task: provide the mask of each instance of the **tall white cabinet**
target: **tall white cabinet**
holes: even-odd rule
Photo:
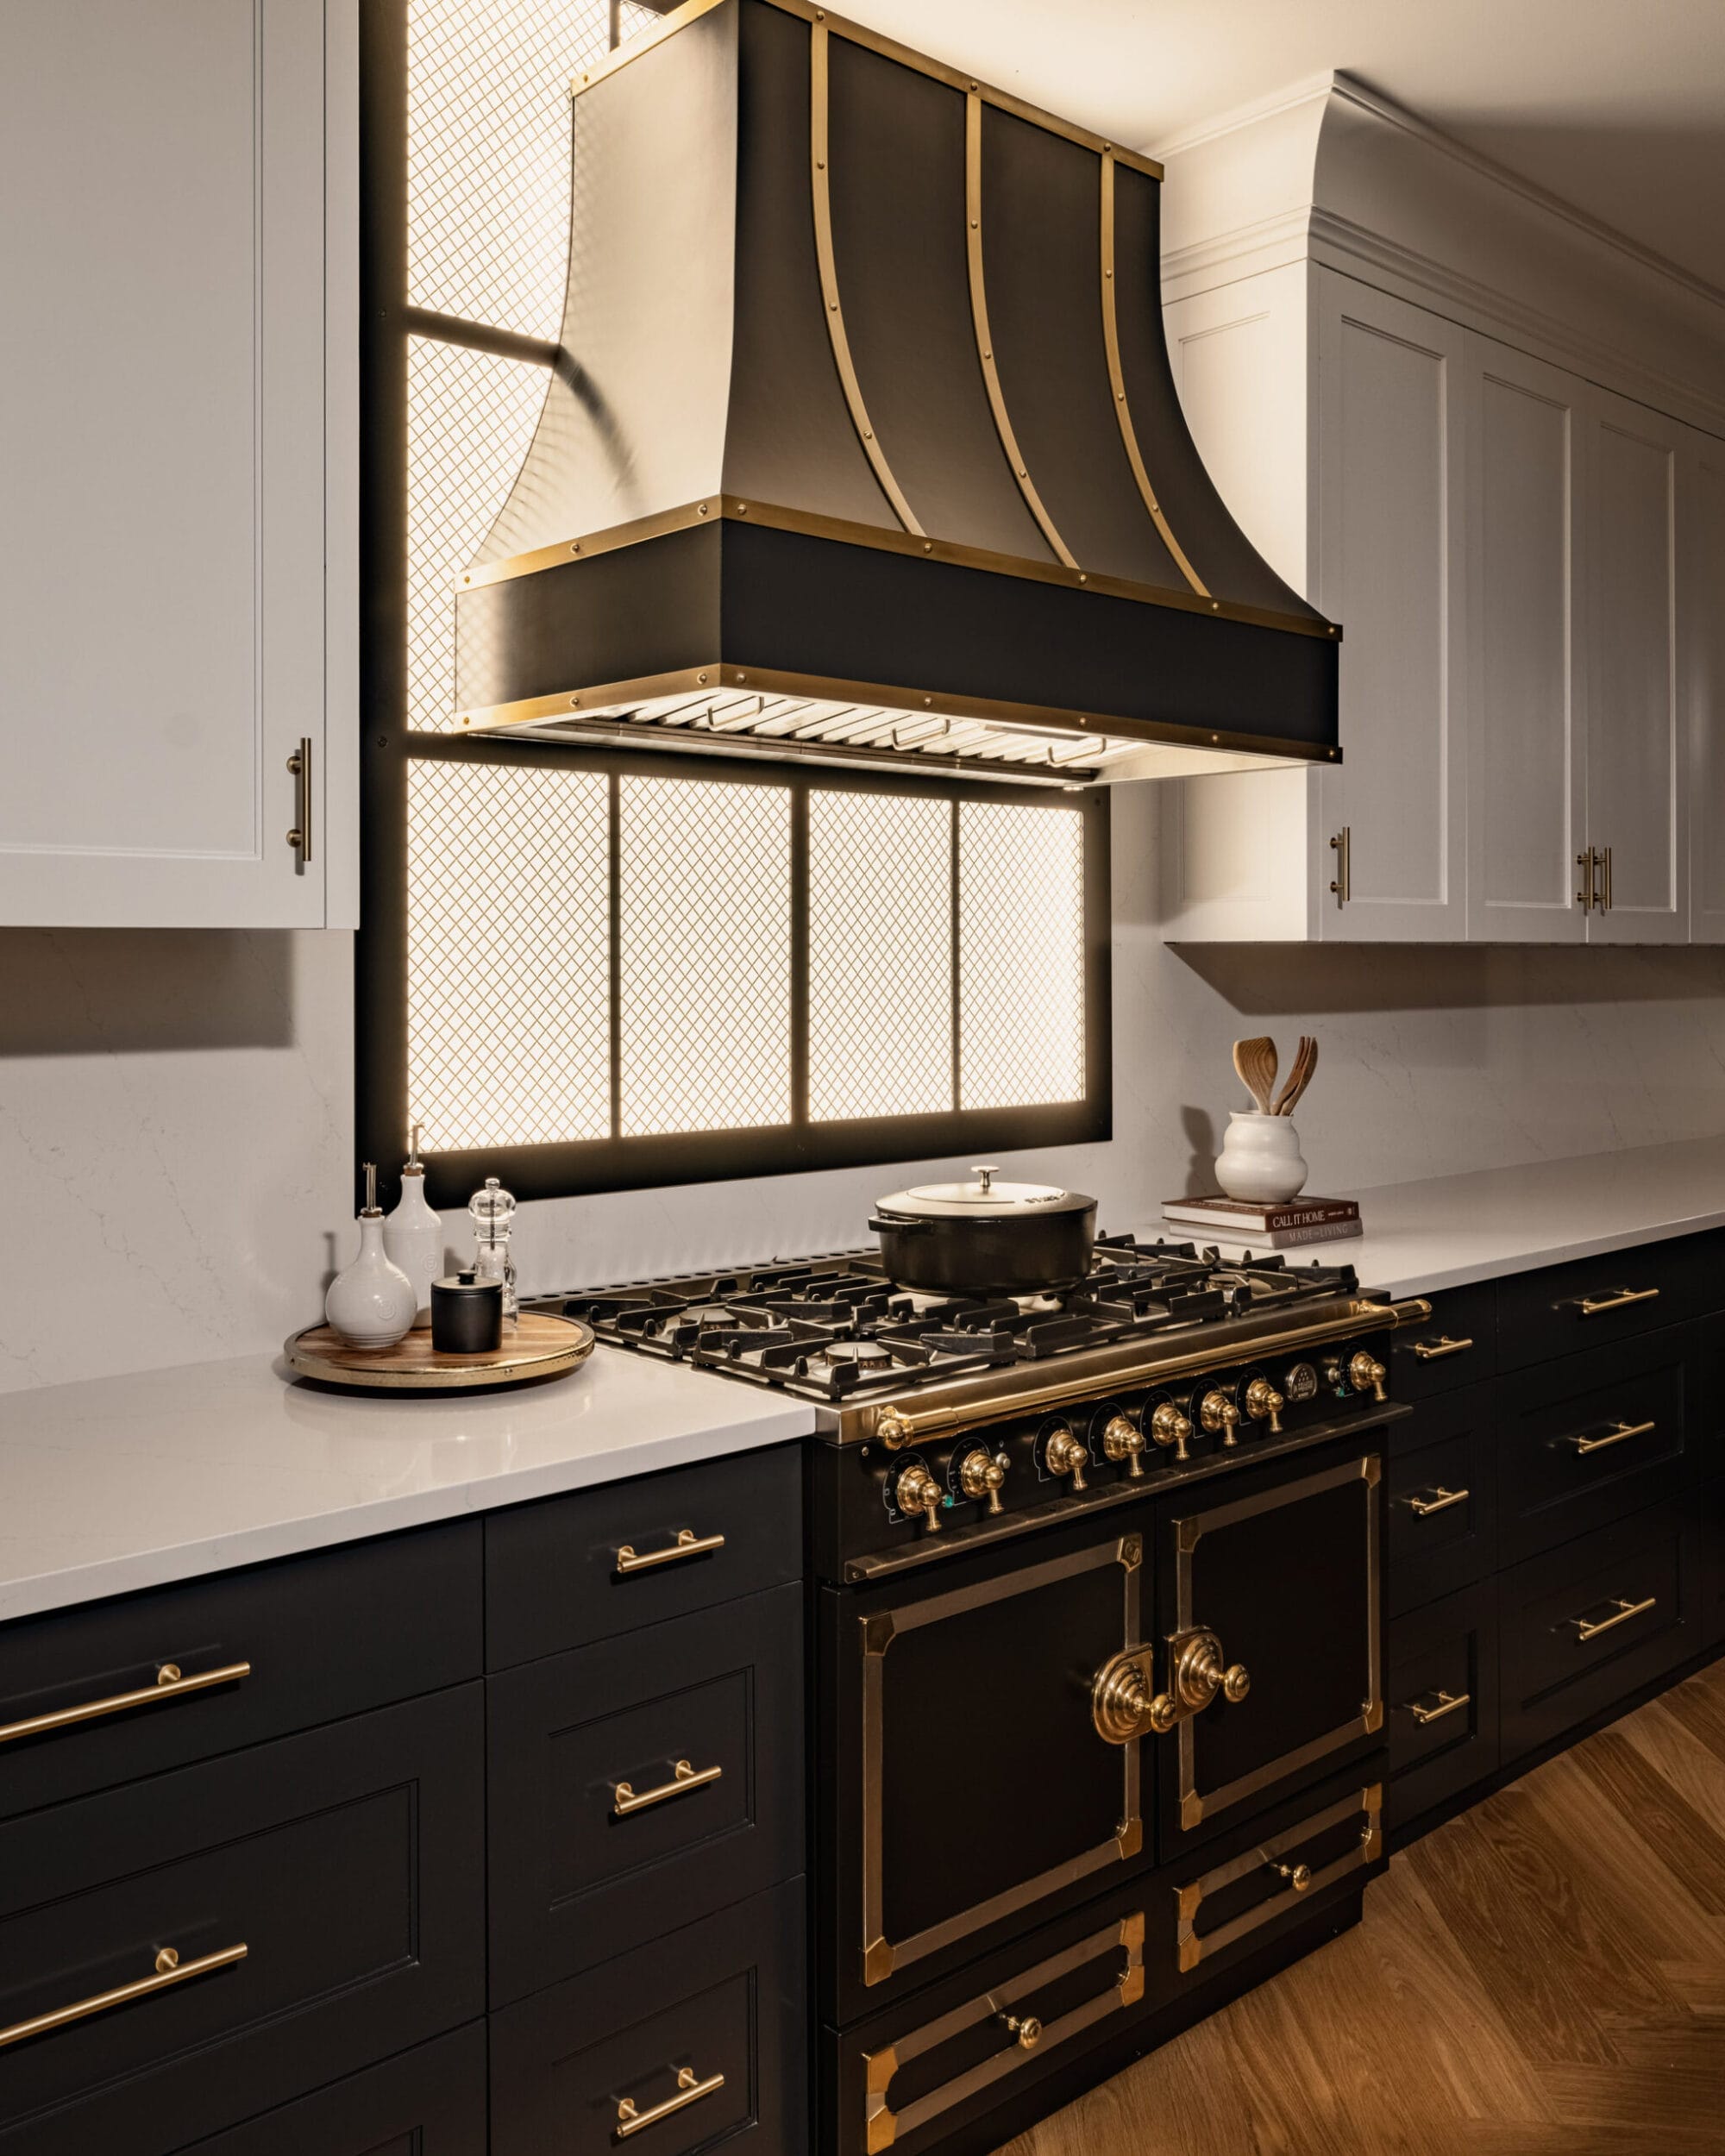
[[[0,922],[16,924],[308,926],[353,921],[356,912],[352,774],[356,763],[357,78],[354,9],[325,0],[60,0],[13,11],[0,86],[0,301],[8,325],[0,426],[0,690],[5,711],[6,779],[0,789]]]

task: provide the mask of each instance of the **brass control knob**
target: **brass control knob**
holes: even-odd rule
[[[1057,1476],[1070,1475],[1072,1489],[1081,1492],[1087,1488],[1083,1471],[1090,1457],[1088,1449],[1066,1424],[1061,1424],[1049,1436],[1044,1446],[1044,1457],[1048,1472]]]
[[[1286,1404],[1284,1396],[1272,1387],[1267,1379],[1260,1376],[1252,1380],[1245,1392],[1245,1405],[1247,1414],[1254,1421],[1267,1421],[1270,1434],[1279,1434],[1282,1429],[1281,1414]]]
[[[986,1497],[990,1515],[1002,1512],[1001,1490],[1011,1465],[1010,1456],[1004,1451],[991,1457],[984,1447],[977,1446],[967,1453],[959,1468],[959,1488],[964,1497],[974,1501]]]
[[[938,1482],[921,1462],[913,1462],[900,1473],[894,1488],[895,1502],[900,1512],[906,1515],[913,1512],[922,1512],[929,1532],[938,1532],[941,1524],[939,1515],[945,1496]]]
[[[1162,1447],[1174,1446],[1176,1463],[1188,1461],[1187,1444],[1192,1434],[1192,1426],[1189,1419],[1170,1401],[1164,1401],[1155,1408],[1149,1420],[1150,1433],[1156,1443]]]
[[[1042,2021],[1034,2015],[1019,2017],[1002,2011],[997,2017],[1004,2028],[1014,2037],[1019,2048],[1026,2051],[1033,2050],[1040,2041],[1044,2032]]]
[[[1109,1420],[1102,1432],[1102,1448],[1107,1459],[1117,1464],[1125,1460],[1129,1479],[1141,1479],[1144,1474],[1143,1454],[1145,1440],[1143,1432],[1125,1413],[1117,1413]]]
[[[1388,1373],[1385,1366],[1364,1350],[1353,1355],[1347,1367],[1348,1378],[1358,1391],[1370,1390],[1375,1401],[1383,1402],[1386,1400],[1385,1382]]]
[[[1212,1434],[1220,1432],[1224,1447],[1232,1447],[1237,1445],[1237,1429],[1240,1418],[1239,1407],[1219,1388],[1205,1394],[1200,1410],[1200,1421],[1204,1430]]]

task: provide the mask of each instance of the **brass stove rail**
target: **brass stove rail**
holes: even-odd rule
[[[1236,1363],[1251,1363],[1403,1326],[1425,1324],[1433,1313],[1430,1302],[1416,1298],[1392,1303],[1349,1297],[1328,1316],[1269,1314],[1223,1326],[1198,1326],[1189,1336],[1191,1345],[1176,1351],[1171,1343],[1187,1335],[1163,1333],[1120,1342],[1060,1358],[1059,1363],[1024,1364],[957,1382],[921,1402],[885,1403],[844,1412],[841,1433],[844,1439],[875,1438],[893,1451],[958,1429],[1083,1401],[1099,1391],[1163,1383],[1175,1377],[1207,1373]]]

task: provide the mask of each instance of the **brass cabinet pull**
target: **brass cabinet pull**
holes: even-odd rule
[[[1657,1287],[1641,1290],[1622,1290],[1607,1297],[1598,1298],[1583,1297],[1577,1306],[1580,1315],[1585,1318],[1659,1298],[1660,1291]]]
[[[172,1662],[161,1664],[154,1683],[50,1713],[0,1726],[0,1743],[48,1733],[147,1705],[163,1702],[247,1677],[252,1672],[249,1661],[242,1661],[187,1677]]]
[[[1598,852],[1596,857],[1603,869],[1603,895],[1599,902],[1603,911],[1610,912],[1613,907],[1612,848],[1609,845]]]
[[[660,1549],[638,1554],[632,1545],[621,1545],[617,1551],[616,1570],[618,1576],[624,1576],[724,1548],[726,1539],[723,1533],[698,1537],[691,1528],[680,1531],[674,1543]]]
[[[1607,1434],[1596,1438],[1575,1434],[1564,1440],[1573,1445],[1578,1457],[1606,1449],[1634,1438],[1653,1432],[1657,1426],[1652,1420],[1632,1424],[1620,1420]]]
[[[1582,887],[1576,893],[1576,902],[1587,913],[1601,906],[1596,886],[1597,852],[1590,847],[1575,856],[1575,863],[1582,874]]]
[[[645,2112],[640,2112],[632,2099],[624,2097],[618,2103],[615,2139],[621,2141],[724,2088],[726,2077],[721,2072],[700,2081],[693,2068],[684,2067],[677,2075],[678,2093]]]
[[[1265,1866],[1283,1879],[1290,1890],[1297,1894],[1302,1894],[1310,1889],[1314,1876],[1308,1864],[1304,1863],[1290,1864],[1278,1861],[1274,1854],[1260,1852]]]
[[[1610,1597],[1615,1606],[1615,1614],[1607,1619],[1591,1622],[1584,1617],[1574,1617],[1568,1620],[1578,1627],[1578,1644],[1585,1643],[1656,1607],[1657,1596],[1650,1596],[1634,1603],[1621,1597]]]
[[[245,1959],[248,1952],[248,1945],[242,1943],[182,1963],[176,1948],[162,1947],[154,1957],[154,1973],[0,2030],[0,2047],[27,2040],[154,1994]]]
[[[1430,1498],[1411,1497],[1406,1501],[1410,1509],[1419,1517],[1427,1517],[1467,1501],[1471,1491],[1467,1488],[1452,1491],[1438,1484]]]
[[[1426,1707],[1416,1701],[1408,1702],[1408,1710],[1422,1727],[1467,1706],[1471,1701],[1471,1694],[1467,1692],[1454,1695],[1441,1687],[1435,1691],[1436,1704]]]
[[[1337,876],[1330,882],[1329,891],[1335,895],[1339,911],[1351,901],[1351,826],[1344,825],[1328,842],[1336,856]]]
[[[619,1782],[614,1786],[614,1816],[623,1817],[718,1780],[723,1775],[723,1766],[717,1764],[697,1772],[687,1759],[679,1759],[674,1768],[674,1780],[637,1794],[629,1782]]]
[[[298,750],[286,759],[286,768],[295,779],[295,825],[286,833],[286,843],[298,853],[299,868],[310,865],[313,858],[312,738],[301,736]]]
[[[1421,1341],[1412,1344],[1412,1353],[1421,1361],[1439,1360],[1471,1349],[1476,1344],[1472,1338],[1452,1338],[1444,1333],[1436,1343]]]

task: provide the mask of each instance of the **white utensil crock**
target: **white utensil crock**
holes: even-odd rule
[[[1290,1200],[1303,1189],[1309,1171],[1301,1152],[1297,1131],[1289,1119],[1254,1110],[1232,1112],[1224,1145],[1215,1164],[1217,1181],[1226,1195],[1245,1201],[1270,1202]]]

